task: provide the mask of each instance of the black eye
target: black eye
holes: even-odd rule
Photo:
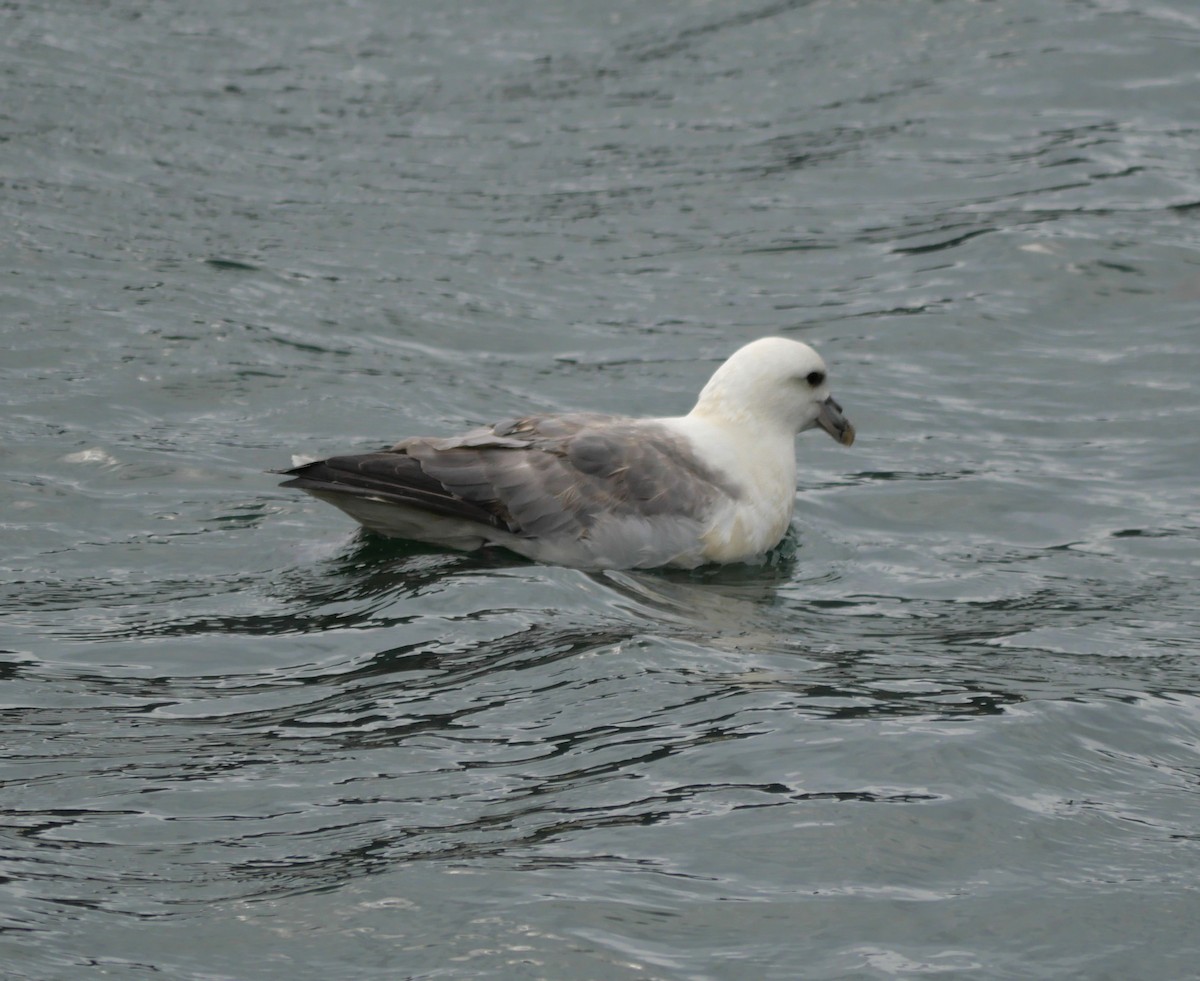
[[[806,380],[809,385],[814,388],[820,386],[825,380],[825,374],[820,371],[812,371],[806,376]]]

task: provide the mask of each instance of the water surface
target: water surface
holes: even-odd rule
[[[153,4],[10,4],[0,16],[0,260],[2,521],[0,655],[0,957],[12,979],[118,978],[845,978],[914,977],[1174,979],[1190,975],[1200,952],[1197,525],[1200,286],[1200,20],[1190,3],[1059,2],[457,3],[412,8],[377,1]],[[684,573],[589,573],[377,540],[266,474],[292,456],[369,448],[414,433],[442,434],[528,409],[682,413],[718,362],[744,341],[776,332],[815,344],[861,437],[851,450],[805,435],[793,532],[768,564]]]

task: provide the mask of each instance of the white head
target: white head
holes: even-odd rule
[[[817,352],[804,343],[780,337],[766,337],[752,342],[737,350],[714,374],[702,390],[691,415],[702,416],[721,423],[786,431],[790,436],[818,425],[846,446],[853,442],[855,432],[832,397],[828,383],[826,365]]]

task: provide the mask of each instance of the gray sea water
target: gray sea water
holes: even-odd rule
[[[1200,957],[1200,398],[1200,8],[1191,0],[710,0],[515,2],[17,0],[0,6],[0,968],[5,979],[502,979],[1191,978]],[[820,434],[803,435],[794,529],[770,563],[681,573],[590,573],[378,540],[263,471],[421,433],[438,435],[535,408],[680,414],[717,363],[745,340],[777,332],[818,346],[860,441],[847,450]]]

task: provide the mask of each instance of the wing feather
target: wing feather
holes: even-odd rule
[[[601,543],[597,548],[624,550],[643,548],[667,552],[694,538],[718,497],[740,497],[740,489],[702,463],[685,440],[659,423],[590,414],[575,414],[510,420],[449,439],[411,438],[379,453],[337,457],[289,470],[288,484],[325,495],[341,493],[376,499],[500,529],[521,537],[566,544],[586,540]]]

